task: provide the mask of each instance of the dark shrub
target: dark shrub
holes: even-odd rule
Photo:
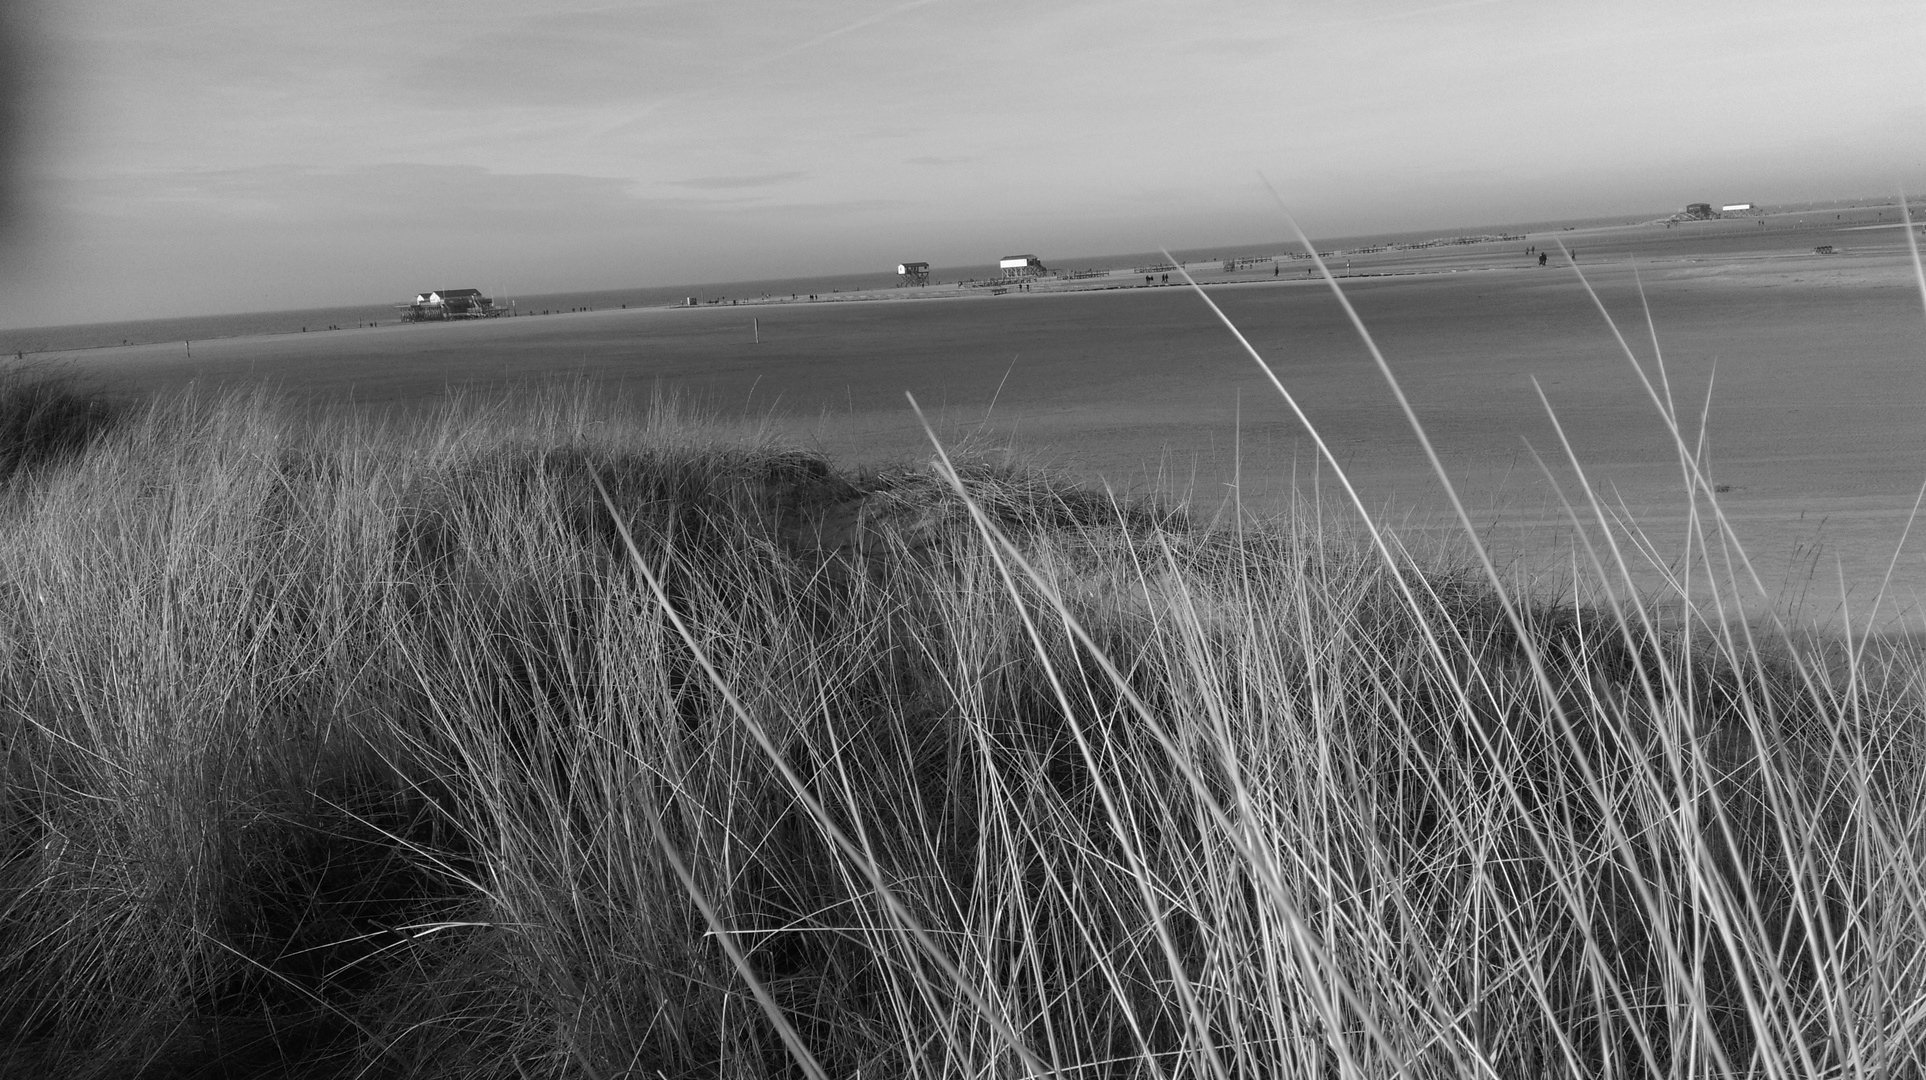
[[[16,474],[77,455],[114,424],[123,411],[102,394],[85,386],[78,377],[42,365],[0,367],[0,483],[12,479]]]

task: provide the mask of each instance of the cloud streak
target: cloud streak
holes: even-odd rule
[[[806,173],[799,171],[788,171],[740,176],[711,176],[661,182],[668,185],[707,190],[723,190],[775,186],[804,177]]]
[[[741,77],[837,39],[878,24],[913,10],[941,3],[946,0],[910,0],[879,12],[863,17],[768,55],[736,65],[727,73],[732,77]],[[718,91],[722,87],[713,84],[661,99],[651,103],[620,122],[595,133],[596,138],[608,137],[630,130],[637,124],[673,104],[683,103]]]

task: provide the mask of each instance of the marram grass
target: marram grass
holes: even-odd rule
[[[1926,1028],[1926,711],[1919,669],[1900,659],[1821,673],[1767,642],[1642,608],[1533,600],[1336,528],[1327,507],[1210,529],[1148,501],[1113,500],[1019,467],[943,463],[859,475],[755,436],[725,437],[663,411],[624,419],[553,401],[532,417],[457,407],[430,424],[291,423],[270,400],[184,397],[132,413],[65,459],[21,469],[0,501],[0,1074],[40,1076],[1086,1078],[1899,1076],[1920,1073]]]

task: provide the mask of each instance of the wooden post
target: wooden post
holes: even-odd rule
[[[755,342],[759,344],[759,318],[752,318],[752,328],[755,335]]]

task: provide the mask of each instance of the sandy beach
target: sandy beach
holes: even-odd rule
[[[89,351],[79,366],[130,392],[266,381],[310,402],[411,410],[449,393],[586,378],[606,393],[642,399],[667,389],[722,415],[767,425],[846,460],[876,462],[928,454],[928,443],[904,396],[913,393],[949,441],[978,436],[1116,487],[1164,490],[1206,516],[1222,512],[1235,489],[1248,509],[1271,513],[1316,482],[1333,503],[1332,474],[1268,381],[1192,290],[1124,286],[1116,277],[1019,292],[903,302],[842,302],[615,310],[455,324],[410,325],[194,342]],[[1826,621],[1844,598],[1860,614],[1888,568],[1926,471],[1926,328],[1902,234],[1867,230],[1865,245],[1843,255],[1813,255],[1810,234],[1688,245],[1650,229],[1645,235],[1563,236],[1642,362],[1654,355],[1647,303],[1673,397],[1695,436],[1702,407],[1713,480],[1727,489],[1722,502],[1777,606]],[[1650,530],[1661,561],[1679,555],[1688,509],[1671,440],[1634,370],[1575,273],[1524,257],[1525,242],[1354,259],[1345,287],[1402,383],[1475,520],[1498,551],[1542,567],[1570,556],[1556,489],[1531,456],[1565,457],[1532,382],[1543,389],[1590,478]],[[1198,274],[1298,400],[1368,504],[1418,535],[1456,532],[1418,443],[1329,289],[1292,264],[1279,271]],[[1926,560],[1909,544],[1881,611],[1919,621]]]

